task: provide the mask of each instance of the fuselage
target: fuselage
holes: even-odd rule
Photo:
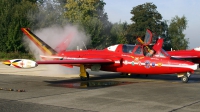
[[[118,45],[114,45],[102,50],[92,50],[72,51],[63,51],[57,54],[57,56],[63,57],[63,59],[72,59],[76,60],[81,59],[99,59],[97,58],[110,59],[114,61],[114,63],[112,64],[102,64],[98,66],[100,66],[100,70],[106,71],[119,72],[127,73],[140,74],[171,74],[176,73],[193,72],[197,67],[198,66],[193,63],[188,61],[184,61],[171,59],[170,58],[165,52],[166,51],[158,52],[152,57],[147,57],[145,56],[145,52],[142,45],[130,45],[120,44]],[[96,65],[84,65],[89,68]]]

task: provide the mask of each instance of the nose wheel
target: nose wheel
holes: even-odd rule
[[[192,73],[189,72],[185,73],[186,74],[179,76],[181,77],[181,81],[184,83],[187,83],[189,80],[189,78],[191,74]]]
[[[183,83],[187,83],[189,79],[188,76],[184,75],[185,76],[181,77],[181,79]]]

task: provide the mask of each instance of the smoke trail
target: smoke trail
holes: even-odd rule
[[[35,21],[32,23],[36,23],[31,27],[35,29],[39,27],[49,26],[48,27],[32,31],[35,34],[47,44],[53,48],[54,49],[68,36],[72,33],[73,33],[72,41],[70,43],[68,47],[68,50],[76,49],[78,45],[82,49],[84,48],[84,44],[86,45],[89,41],[90,40],[86,35],[84,32],[79,30],[78,26],[73,26],[69,24],[68,24],[66,19],[63,15],[64,11],[63,5],[56,0],[56,1],[49,0],[45,0],[43,4],[38,5],[38,7],[39,11],[37,13],[33,13],[31,12],[27,15],[30,20],[31,21]],[[64,75],[65,77],[67,76],[63,74],[79,74],[79,69],[77,68],[70,68],[64,67],[60,65],[45,65],[47,66],[47,70],[41,73],[48,76],[60,74],[60,75]],[[37,60],[41,60],[39,55],[43,54],[41,50],[31,41],[26,37],[24,37],[24,41],[27,48],[34,56]],[[64,27],[63,24],[67,24]]]
[[[53,48],[54,48],[58,45],[69,35],[73,32],[74,36],[73,34],[72,40],[70,43],[69,48],[72,49],[76,49],[77,47],[78,46],[83,49],[84,45],[83,43],[87,44],[87,43],[89,39],[85,34],[84,32],[79,31],[77,27],[75,26],[69,25],[67,25],[63,27],[55,26],[49,27],[34,31],[32,32],[35,34],[46,43]],[[79,69],[75,67],[74,69],[70,68],[64,67],[60,65],[47,65],[48,70],[41,73],[50,76],[56,74],[62,75],[67,74],[79,74]],[[30,52],[35,56],[36,60],[41,60],[39,55],[41,55],[43,54],[41,50],[31,41],[26,37],[24,37],[24,41],[29,49]]]
[[[53,48],[56,48],[58,45],[59,44],[65,40],[69,35],[73,36],[68,49],[67,50],[77,49],[76,48],[77,46],[82,47],[80,48],[84,47],[84,44],[83,43],[87,44],[89,39],[84,32],[80,31],[79,31],[77,26],[67,25],[63,27],[58,26],[54,26],[47,28],[42,29],[35,31],[35,34],[39,37],[45,42]],[[74,35],[71,35],[72,34]]]

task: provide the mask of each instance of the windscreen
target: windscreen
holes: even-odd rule
[[[163,58],[170,57],[170,55],[163,49],[162,49],[156,53],[157,54],[153,56],[157,57],[162,57]]]
[[[170,55],[163,49],[161,49],[161,51],[166,57],[170,57]]]
[[[135,45],[128,45],[124,44],[122,47],[123,54],[124,53],[132,53],[133,49],[134,49]]]

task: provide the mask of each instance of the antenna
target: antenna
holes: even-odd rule
[[[77,46],[77,51],[79,51],[79,46]]]
[[[87,48],[84,42],[82,41],[83,44],[86,50],[87,50]]]

